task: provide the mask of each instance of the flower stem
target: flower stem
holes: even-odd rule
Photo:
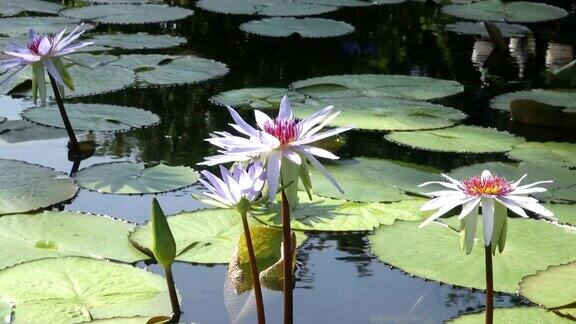
[[[171,267],[165,268],[166,280],[170,298],[172,308],[173,312],[173,315],[170,322],[173,323],[178,323],[181,313],[180,305],[178,299],[176,291],[175,284],[173,279]]]
[[[492,250],[491,245],[487,245],[489,246],[485,246],[485,259],[486,281],[486,309],[485,324],[493,324],[493,280],[492,257]]]
[[[292,245],[291,238],[292,240],[290,221],[291,220],[289,203],[284,190],[282,190],[282,219],[283,241],[283,252],[284,256],[283,271],[284,304],[284,324],[293,324],[293,284],[292,280],[293,276],[292,258],[292,250],[291,252]]]
[[[257,265],[256,257],[254,251],[250,230],[247,219],[247,213],[242,213],[242,220],[246,245],[249,257],[250,266],[255,296],[257,312],[258,324],[265,324],[265,314],[260,282],[259,277],[259,273]]]
[[[57,84],[54,78],[49,74],[48,74],[56,101],[59,109],[60,114],[70,140],[74,154],[80,154],[80,150],[78,142],[71,124],[65,109],[63,101]]]

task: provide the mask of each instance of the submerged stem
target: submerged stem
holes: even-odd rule
[[[75,155],[80,154],[80,149],[79,144],[76,137],[70,121],[66,112],[62,98],[57,84],[54,78],[48,73],[51,84],[56,102],[59,109],[60,114],[68,135]]]
[[[487,245],[489,246],[485,246],[485,259],[486,281],[486,309],[485,324],[493,324],[493,280],[492,257],[492,250],[491,245]]]
[[[286,195],[284,189],[281,191],[282,197],[282,219],[283,241],[283,252],[284,256],[283,271],[284,306],[284,324],[293,324],[293,284],[292,280],[293,276],[292,258],[292,239],[290,221],[291,220],[289,203]]]
[[[261,288],[259,277],[259,273],[257,265],[256,257],[254,251],[250,230],[247,219],[247,213],[242,213],[242,220],[244,233],[249,259],[255,296],[257,312],[258,324],[265,324],[265,314]]]
[[[180,319],[181,311],[179,302],[172,274],[172,270],[170,266],[164,269],[165,271],[168,290],[169,292],[170,300],[173,312],[173,315],[170,321],[172,323],[178,323],[179,319]]]

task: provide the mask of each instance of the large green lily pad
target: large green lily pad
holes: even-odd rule
[[[528,100],[552,106],[566,108],[565,111],[568,112],[567,109],[576,109],[576,91],[570,90],[555,90],[533,89],[534,90],[520,91],[508,93],[495,97],[490,104],[492,108],[500,110],[509,111],[511,102],[515,100]]]
[[[324,165],[343,188],[344,194],[340,193],[324,176],[315,169],[310,169],[314,194],[327,197],[362,202],[391,202],[416,198],[405,193],[420,193],[423,188],[417,188],[419,184],[429,181],[435,178],[439,171],[433,168],[399,161],[369,158],[358,158],[349,160],[338,160],[331,164]]]
[[[177,85],[197,83],[220,77],[226,75],[229,71],[228,67],[223,63],[208,59],[188,55],[186,56],[178,57],[167,63],[156,66],[153,70],[142,71],[137,74],[142,86],[154,86]]]
[[[340,115],[328,124],[332,126],[340,126],[353,125],[360,129],[375,130],[416,130],[441,128],[451,126],[467,117],[465,114],[455,109],[422,101],[388,97],[355,97],[353,98],[313,99],[307,100],[303,103],[294,102],[294,112],[297,117],[304,118],[329,105],[333,105],[337,111],[341,111]]]
[[[0,215],[18,213],[23,213],[49,207],[56,204],[70,199],[74,197],[77,191],[76,187],[73,180],[49,168],[20,161],[8,160],[4,160],[0,159],[0,182],[2,185],[0,188]]]
[[[163,0],[88,0],[87,2],[91,3],[100,4],[138,4],[155,3],[159,4],[163,3]]]
[[[354,26],[344,22],[330,19],[320,18],[305,18],[283,17],[274,17],[250,21],[241,25],[240,29],[248,33],[264,36],[277,37],[286,37],[297,34],[305,38],[318,38],[337,37],[351,33],[355,30]]]
[[[291,228],[295,230],[314,231],[369,231],[381,225],[392,225],[398,219],[413,221],[420,221],[431,214],[419,211],[420,206],[424,203],[424,199],[407,200],[394,203],[373,203],[349,202],[345,200],[324,198],[314,196],[311,202],[305,193],[300,193],[300,203],[291,213]],[[281,226],[281,221],[280,204],[277,202],[268,207],[264,207],[254,212],[254,217],[260,221],[270,226]]]
[[[60,4],[45,1],[35,0],[20,0],[16,1],[10,0],[0,0],[0,15],[7,16],[14,16],[20,13],[25,12],[36,12],[53,14],[57,14],[60,9],[63,8]]]
[[[306,4],[299,1],[283,0],[200,0],[195,4],[200,8],[210,11],[227,14],[246,15],[279,16],[304,16],[321,14],[337,10],[338,6],[332,5]]]
[[[42,126],[29,122],[21,120],[11,120],[0,124],[0,140],[1,140],[7,143],[17,143],[33,141],[39,141],[63,138],[68,136],[65,130]]]
[[[513,159],[523,161],[570,167],[576,167],[576,144],[556,142],[547,142],[543,143],[539,142],[527,142],[517,146],[511,151],[507,153],[507,156]]]
[[[121,194],[147,194],[158,193],[177,190],[194,184],[198,178],[198,172],[190,168],[182,166],[169,166],[162,164],[147,168],[143,163],[119,162],[94,165],[81,170],[74,176],[79,185],[87,189],[97,191],[102,193]]]
[[[565,323],[572,323],[572,321],[561,317],[543,309],[538,307],[514,307],[512,308],[496,308],[494,311],[494,322],[497,323],[516,324],[535,323],[556,323],[560,324]],[[463,324],[480,324],[485,323],[485,312],[463,315],[449,321],[446,323]]]
[[[69,256],[78,256],[111,259],[131,263],[149,258],[131,245],[127,238],[128,233],[133,229],[134,225],[108,217],[74,212],[65,212],[50,211],[42,213],[6,215],[0,218],[0,247],[4,252],[3,257],[0,261],[0,270],[20,263],[47,258]]]
[[[574,262],[568,264],[556,266],[552,266],[546,270],[540,271],[536,274],[525,277],[520,284],[519,293],[535,303],[542,305],[548,309],[553,310],[565,315],[576,317],[576,285],[573,279],[576,274],[576,263]]]
[[[72,28],[80,23],[78,20],[64,17],[37,17],[30,16],[26,17],[0,18],[0,34],[8,36],[26,35],[30,29],[32,29],[46,33],[55,33],[65,27]],[[89,30],[95,27],[89,24],[84,24],[82,29]]]
[[[454,217],[443,220],[452,227],[431,224],[423,228],[419,228],[417,223],[399,222],[393,226],[383,226],[377,229],[374,234],[369,235],[371,250],[381,261],[399,268],[413,275],[460,286],[485,289],[484,254],[484,244],[474,244],[471,254],[467,255],[460,248],[460,234],[455,228],[460,228],[459,221]],[[560,227],[541,220],[508,218],[506,247],[503,252],[493,257],[494,277],[494,290],[511,293],[517,292],[518,282],[525,276],[547,268],[550,265],[562,264],[576,260],[576,230]],[[476,237],[482,237],[482,221],[479,220]]]
[[[101,319],[112,319],[118,317],[170,315],[171,309],[165,281],[163,277],[129,265],[78,257],[68,257],[38,260],[19,265],[0,271],[0,284],[1,298],[15,303],[13,323],[39,324],[44,323],[77,323]]]
[[[246,88],[227,91],[220,93],[210,98],[213,103],[224,106],[230,106],[236,108],[267,109],[278,109],[281,99],[285,94],[289,97],[291,102],[305,99],[302,95],[284,88],[269,88]]]
[[[492,21],[525,23],[538,22],[560,19],[568,15],[568,12],[563,9],[549,5],[539,3],[522,1],[510,2],[505,2],[501,0],[486,0],[464,4],[456,4],[443,7],[442,11],[447,14],[461,18],[480,21]]]
[[[395,97],[420,100],[425,100],[444,97],[456,94],[462,92],[463,88],[461,84],[455,81],[444,80],[425,77],[398,75],[360,74],[358,75],[340,75],[317,77],[295,82],[291,84],[291,88],[310,97],[319,99],[326,98],[336,98],[365,96],[370,97]]]
[[[119,132],[149,126],[157,123],[161,120],[157,115],[148,111],[136,108],[101,104],[67,104],[67,113],[73,127],[76,130],[107,132]],[[45,107],[28,109],[22,113],[24,119],[43,125],[61,128],[65,128],[56,105]]]
[[[62,15],[68,17],[80,20],[86,20],[98,23],[111,24],[136,24],[153,23],[180,20],[192,15],[193,11],[185,8],[154,4],[103,4],[69,9],[61,12]]]
[[[102,34],[98,34],[92,35],[91,41],[94,41],[95,45],[104,48],[132,50],[143,49],[157,49],[175,47],[186,43],[186,38],[177,36],[165,35],[156,35],[139,32],[141,33],[129,34],[122,33]],[[92,47],[86,47],[87,51]]]
[[[576,226],[576,204],[558,204],[548,203],[543,205],[554,213],[554,217],[558,219],[558,222],[564,224],[568,224],[572,226]]]
[[[450,24],[445,26],[447,30],[461,34],[470,35],[477,35],[485,37],[489,37],[489,34],[483,22],[461,22],[463,21]],[[520,25],[503,23],[495,23],[495,24],[501,32],[503,37],[522,37],[526,35],[532,33],[530,29],[524,26]]]
[[[511,150],[515,146],[524,142],[523,138],[517,137],[506,132],[490,128],[486,128],[475,126],[466,126],[462,125],[449,128],[433,130],[429,130],[409,132],[393,132],[385,136],[386,140],[399,144],[430,151],[468,153],[479,153],[506,152]]]

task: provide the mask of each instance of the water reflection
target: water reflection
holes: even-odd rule
[[[571,45],[567,44],[555,43],[549,43],[546,52],[546,59],[545,57],[546,66],[549,70],[553,72],[559,69],[569,63],[574,59],[573,49]]]

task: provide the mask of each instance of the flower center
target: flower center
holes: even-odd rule
[[[269,134],[270,134],[278,139],[282,145],[292,142],[295,140],[298,134],[298,129],[296,121],[292,119],[278,119],[278,118],[270,122],[269,122],[264,125],[264,131]]]
[[[41,53],[40,50],[40,45],[43,38],[44,37],[38,36],[28,42],[27,47],[30,52],[34,55],[41,56],[46,54],[48,53]],[[49,35],[45,36],[47,37],[51,45],[53,42],[53,36]]]
[[[512,184],[505,179],[501,177],[497,176],[492,176],[484,178],[477,176],[472,177],[462,181],[464,188],[464,192],[469,195],[493,195],[497,196],[506,194],[512,191]]]

